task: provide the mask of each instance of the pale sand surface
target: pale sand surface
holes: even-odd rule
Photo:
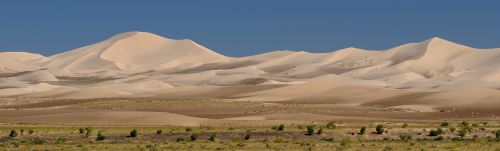
[[[408,113],[409,119],[424,120],[431,114],[457,113],[455,117],[437,116],[437,118],[474,118],[476,112],[483,112],[490,115],[477,115],[483,117],[494,117],[500,105],[500,49],[478,49],[455,43],[439,38],[433,38],[421,42],[405,44],[384,51],[364,50],[352,47],[326,53],[311,53],[303,51],[275,51],[252,56],[235,58],[221,55],[190,40],[175,40],[144,32],[126,32],[94,44],[47,57],[37,54],[21,52],[0,52],[0,107],[8,109],[26,108],[49,112],[63,110],[67,107],[74,107],[74,102],[86,102],[95,98],[125,98],[174,99],[199,99],[241,101],[245,102],[311,105],[327,104],[348,107],[360,107],[364,109],[359,113],[314,113],[290,108],[285,114],[295,121],[306,119],[321,121],[338,119],[345,120],[365,120],[364,118],[396,120],[406,118],[380,112],[362,116],[370,113],[363,111],[373,107],[391,109],[401,109],[415,111],[415,113]],[[190,116],[186,118],[207,118],[209,122],[247,121],[281,121],[289,119],[274,119],[268,116],[279,112],[273,112],[248,115],[233,112],[221,114],[216,110],[194,114],[181,112],[168,107],[147,110],[135,109],[131,111],[123,110],[86,111],[96,108],[85,109],[81,116],[101,115],[87,121],[99,124],[107,124],[118,123],[127,117],[144,117],[143,123],[153,122],[168,124],[171,117]],[[79,115],[76,111],[62,114],[44,114],[39,117],[27,117],[15,119],[1,115],[4,121],[21,122],[61,122],[57,120],[35,120],[39,119],[64,119],[69,123],[80,122],[70,118]],[[251,112],[246,105],[224,108],[231,112],[235,109]],[[168,122],[156,121],[146,116],[161,117],[165,113]],[[115,120],[106,121],[111,115],[117,115]],[[187,124],[200,124],[202,121],[195,121]],[[203,111],[207,108],[195,108]],[[176,121],[171,124],[183,124]]]

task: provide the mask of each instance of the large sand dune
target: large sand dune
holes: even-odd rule
[[[190,40],[173,40],[149,33],[141,32],[129,32],[114,36],[101,42],[47,57],[41,55],[21,52],[0,52],[0,97],[33,97],[62,99],[115,98],[226,98],[247,101],[283,101],[305,103],[326,103],[359,106],[394,106],[417,107],[422,110],[445,107],[466,108],[496,106],[500,105],[500,49],[478,49],[458,44],[439,38],[433,38],[421,42],[405,44],[386,50],[364,50],[356,48],[347,48],[326,53],[313,53],[301,51],[276,51],[247,57],[233,58],[221,55]]]

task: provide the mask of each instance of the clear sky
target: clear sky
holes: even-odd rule
[[[83,0],[79,1],[61,0],[1,0],[0,5],[0,51],[20,50],[50,55],[98,42],[118,33],[130,31],[144,31],[175,39],[191,39],[219,53],[230,56],[244,56],[274,50],[303,50],[313,52],[326,52],[352,46],[358,48],[379,50],[393,47],[405,43],[422,41],[435,36],[471,46],[481,48],[500,47],[500,0],[417,0],[413,1],[401,0],[330,0],[198,0],[156,0],[141,1],[137,0]]]

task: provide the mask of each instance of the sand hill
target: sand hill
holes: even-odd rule
[[[247,57],[233,58],[221,55],[190,40],[173,40],[149,33],[141,32],[129,32],[114,36],[101,42],[47,57],[36,54],[17,52],[0,52],[0,96],[5,97],[101,98],[112,97],[124,97],[199,98],[227,98],[240,100],[261,101],[323,102],[353,105],[411,106],[434,108],[442,106],[488,106],[500,104],[500,49],[478,49],[458,44],[439,38],[433,38],[421,42],[405,44],[388,50],[377,51],[354,48],[347,48],[327,53],[312,53],[301,51],[276,51]]]

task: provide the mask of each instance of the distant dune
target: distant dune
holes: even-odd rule
[[[354,48],[347,48],[327,53],[316,53],[289,51],[275,51],[248,57],[234,58],[221,55],[190,40],[172,40],[154,34],[142,32],[126,32],[94,44],[47,57],[37,54],[21,52],[0,52],[0,97],[31,97],[79,99],[88,98],[128,98],[227,98],[254,101],[284,101],[317,103],[324,102],[357,106],[361,105],[402,106],[427,110],[443,107],[488,107],[500,105],[500,49],[477,49],[455,43],[436,37],[422,42],[405,44],[388,50],[379,51]]]

